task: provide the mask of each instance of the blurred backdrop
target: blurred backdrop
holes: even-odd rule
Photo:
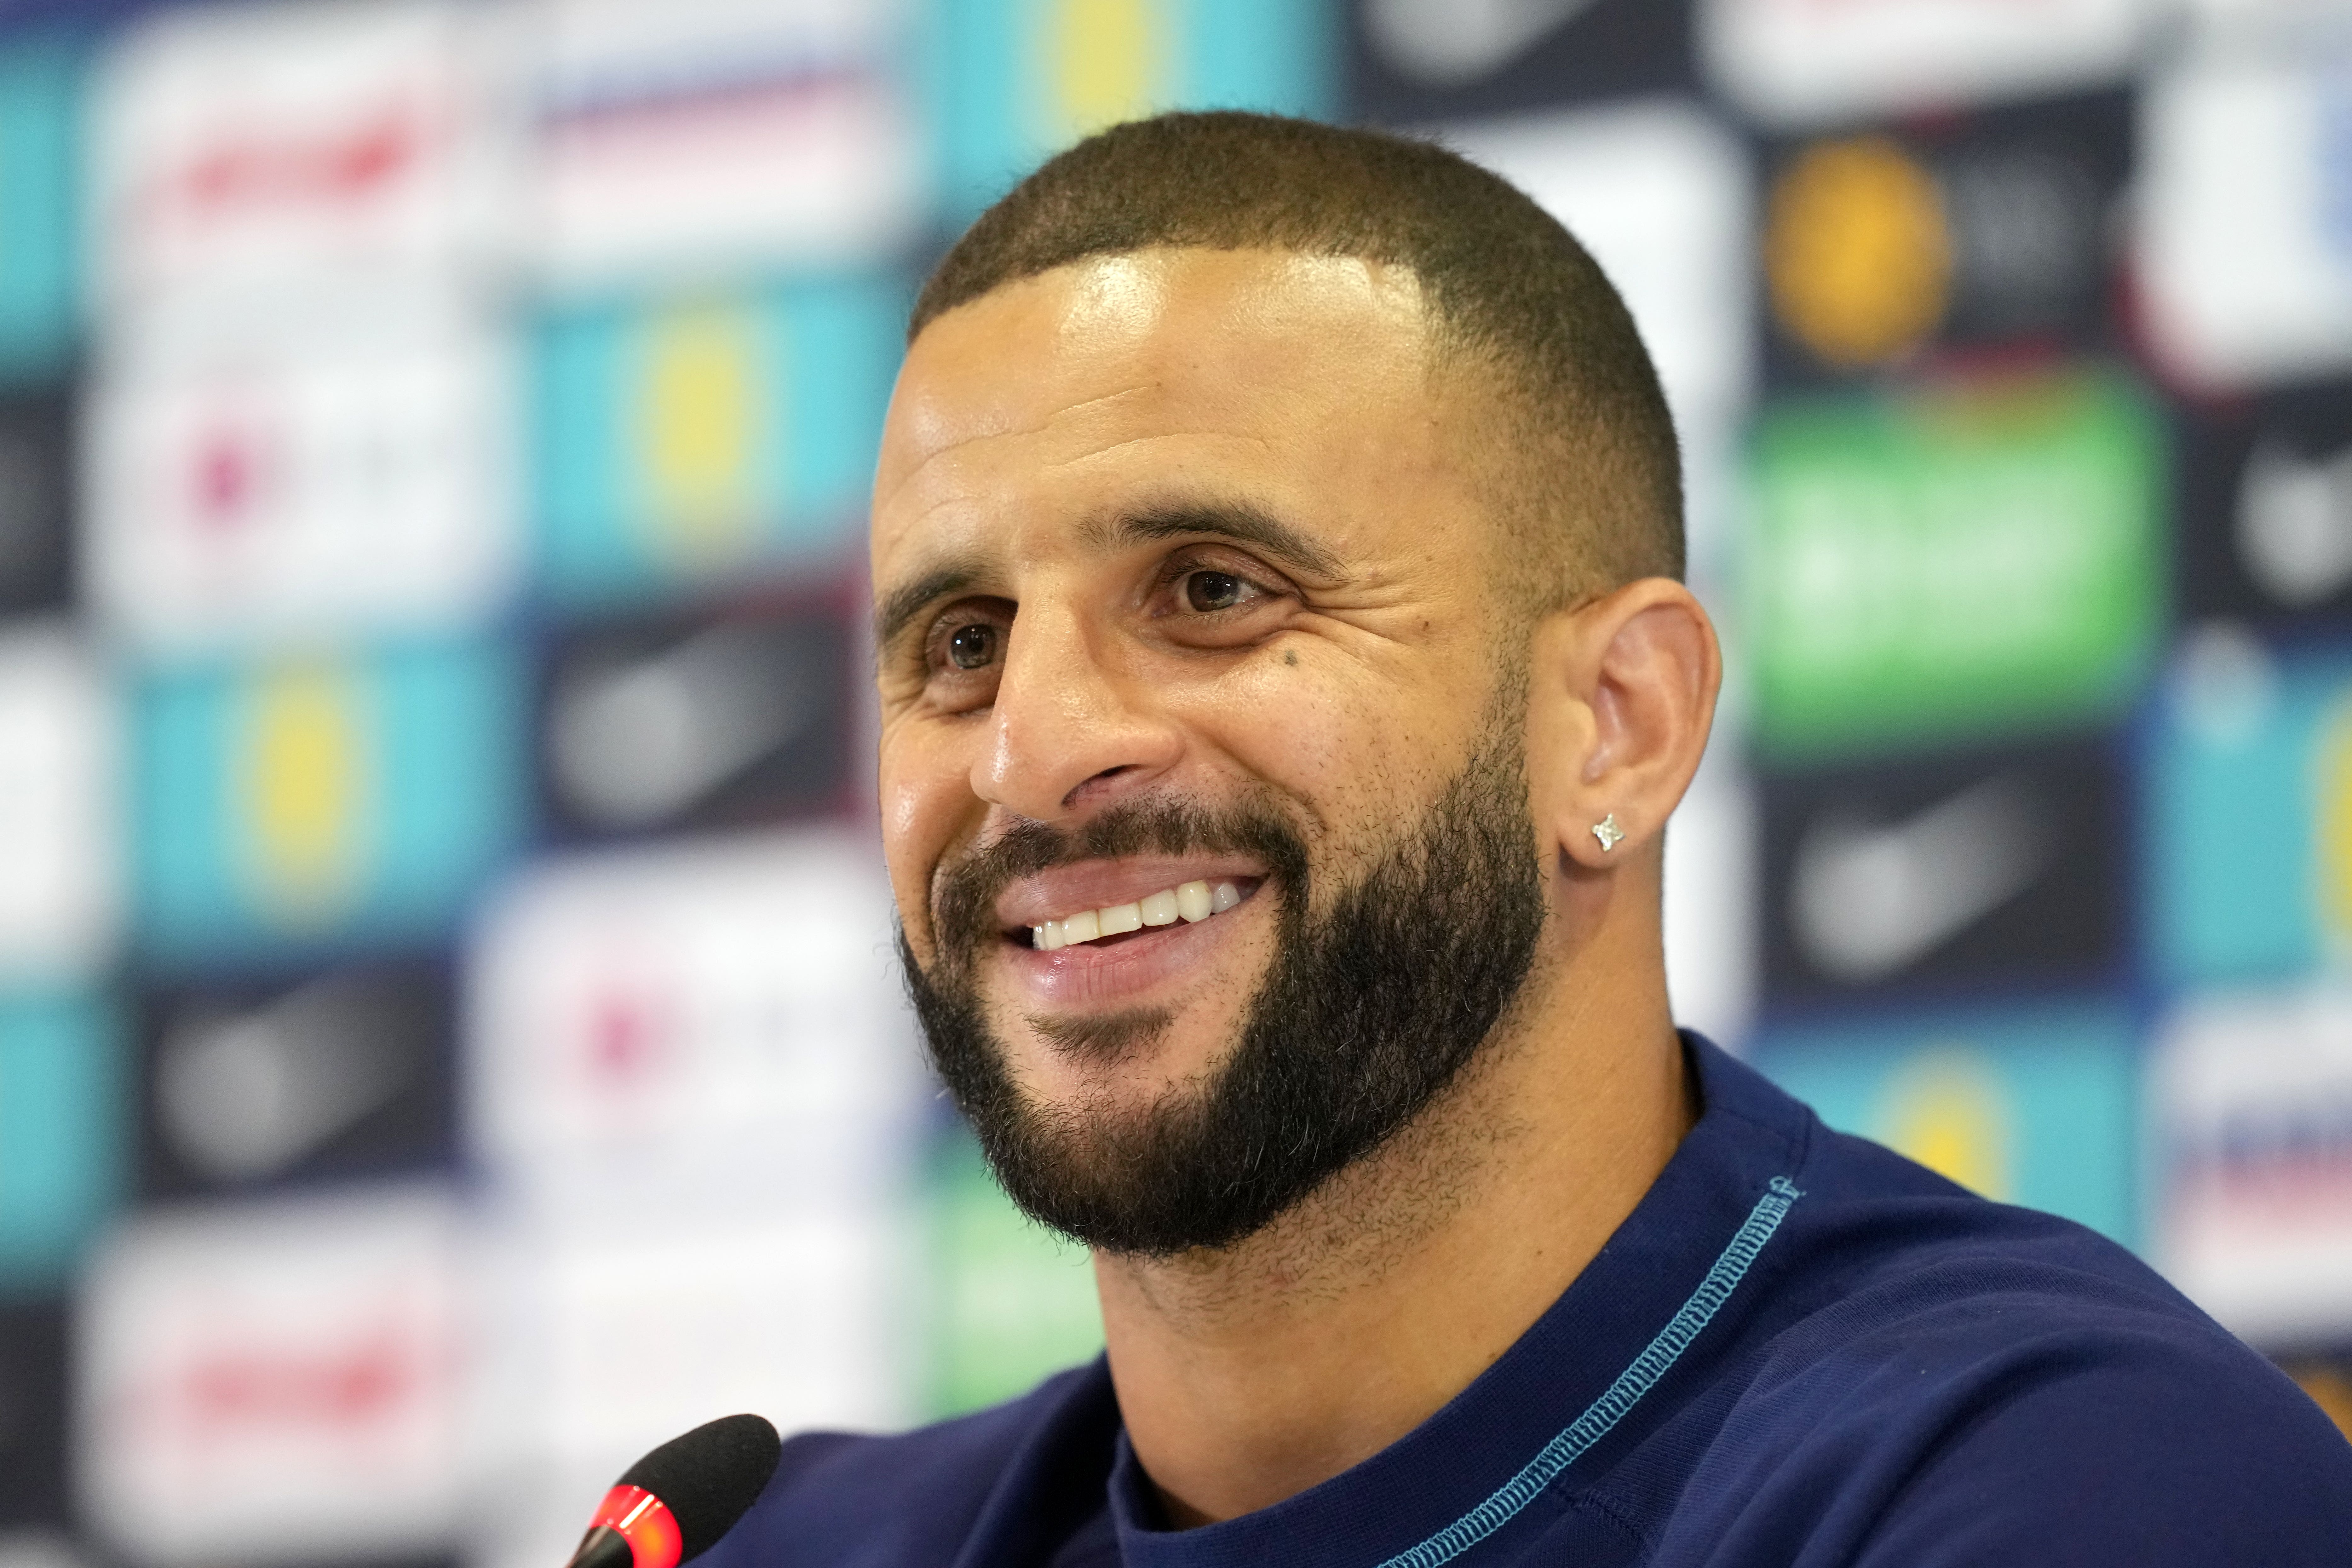
[[[267,5],[0,6],[0,1566],[438,1563],[554,1568],[611,1477],[655,1439],[740,1407],[794,1426],[903,1425],[1008,1395],[1099,1342],[1087,1267],[1011,1213],[925,1078],[896,984],[871,816],[862,507],[911,291],[948,239],[1035,159],[1092,128],[1160,106],[1242,105],[1430,131],[1515,179],[1581,236],[1627,294],[1664,373],[1690,471],[1693,578],[1727,628],[1734,683],[1707,769],[1671,831],[1670,951],[1679,1010],[1819,1107],[1986,1193],[2071,1215],[2134,1247],[2352,1418],[2352,5],[2274,0],[323,0]]]

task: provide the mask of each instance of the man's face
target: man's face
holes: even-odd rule
[[[886,854],[935,1050],[987,1139],[991,1114],[1021,1120],[1056,1160],[1120,1160],[1170,1142],[1121,1137],[1206,1103],[1239,1055],[1264,1093],[1282,1094],[1319,1038],[1291,1014],[1381,994],[1381,949],[1410,966],[1363,1026],[1365,1061],[1329,1068],[1324,1100],[1344,1112],[1349,1073],[1389,1071],[1391,1112],[1409,1112],[1444,1084],[1468,1047],[1439,1048],[1443,1071],[1414,1061],[1435,1022],[1402,1015],[1420,993],[1484,992],[1473,1045],[1517,985],[1542,910],[1519,752],[1521,716],[1495,607],[1491,526],[1458,459],[1460,419],[1431,387],[1418,292],[1410,274],[1348,259],[1182,249],[1096,259],[1006,287],[931,322],[908,354],[886,433],[876,497],[873,569],[883,623],[881,784]],[[1135,1244],[1161,1251],[1188,1242],[1165,1226]],[[985,1058],[959,1082],[954,1049]],[[1494,905],[1499,935],[1475,929]]]

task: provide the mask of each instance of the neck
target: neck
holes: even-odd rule
[[[1264,1231],[1230,1248],[1156,1260],[1102,1254],[1095,1258],[1111,1369],[1129,1438],[1172,1523],[1185,1528],[1262,1509],[1338,1474],[1405,1436],[1501,1356],[1583,1269],[1662,1171],[1693,1117],[1653,936],[1615,942],[1605,930],[1570,962],[1531,978],[1521,1005],[1462,1081],[1414,1124]]]

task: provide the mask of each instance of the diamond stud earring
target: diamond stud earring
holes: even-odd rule
[[[1625,836],[1612,812],[1591,826],[1591,831],[1604,853],[1612,850]]]

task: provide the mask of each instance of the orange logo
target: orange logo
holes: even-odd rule
[[[1816,143],[1781,173],[1769,196],[1764,247],[1769,291],[1776,316],[1788,333],[1830,365],[1855,368],[1889,362],[1916,345],[1939,324],[1948,307],[1953,249],[1940,194],[1930,174],[1890,140],[1874,136]]]

